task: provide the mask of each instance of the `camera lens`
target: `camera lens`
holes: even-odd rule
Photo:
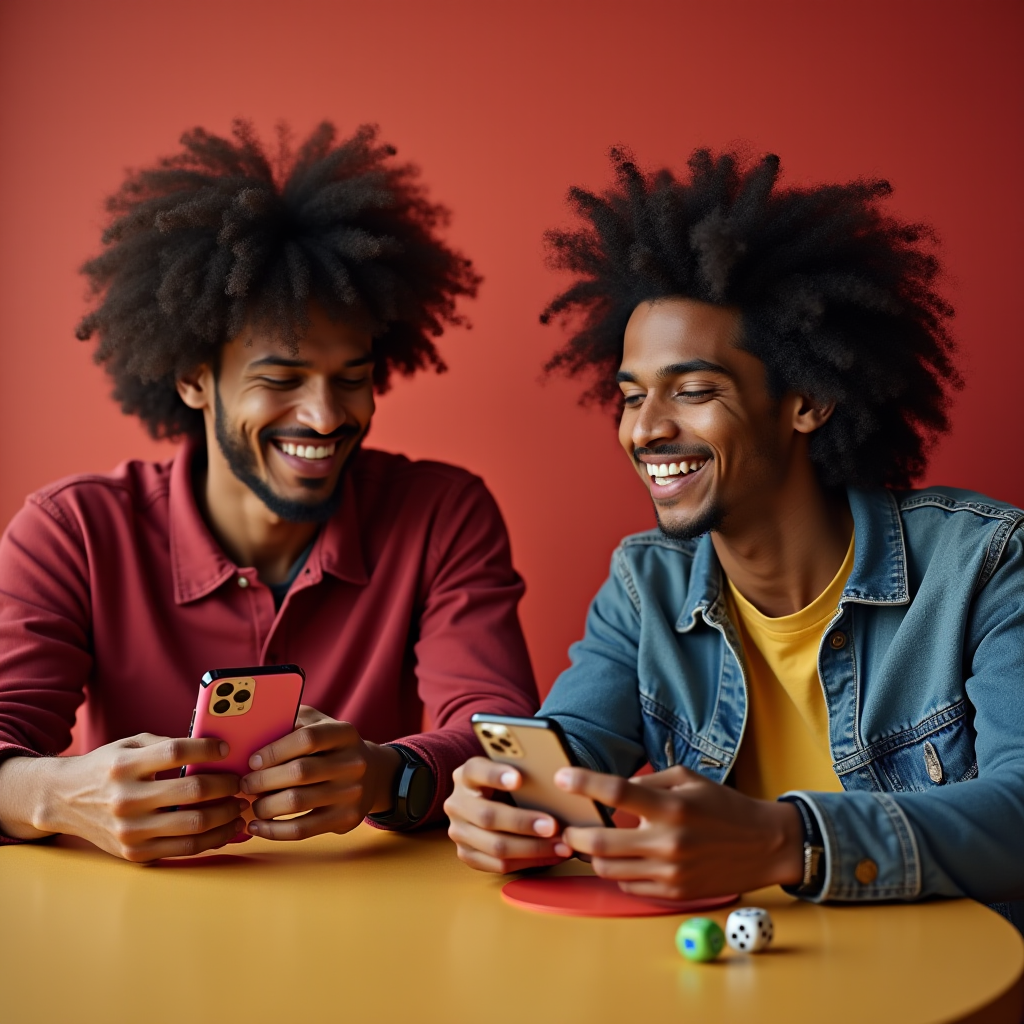
[[[509,739],[505,738],[501,738],[499,741],[503,747],[510,748],[512,747],[512,743]]]
[[[234,700],[239,703],[243,703],[247,701],[251,695],[249,691],[244,689],[240,689],[234,693]]]
[[[481,733],[483,737],[489,740],[492,739],[492,733],[486,729],[481,729]]]
[[[501,746],[496,743],[491,743],[490,746],[496,753],[503,754],[505,753],[505,749]]]
[[[219,685],[216,689],[216,694],[221,697],[226,697],[231,694],[234,687],[234,683],[226,682]]]
[[[220,699],[213,706],[213,711],[217,714],[222,714],[229,710],[230,706],[231,706],[229,701],[225,699]]]

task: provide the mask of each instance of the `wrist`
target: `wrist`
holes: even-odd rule
[[[804,872],[804,829],[799,810],[790,802],[772,802],[775,832],[773,840],[772,877],[769,884],[788,885],[797,885],[802,881]]]
[[[16,756],[0,761],[0,833],[10,838],[24,840],[40,839],[59,831],[54,822],[54,790],[53,779],[55,758]]]
[[[385,814],[393,810],[399,774],[402,770],[404,762],[399,752],[390,746],[366,743],[371,753],[371,787],[373,798],[368,814]]]

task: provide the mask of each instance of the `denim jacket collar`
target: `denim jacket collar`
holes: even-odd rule
[[[847,493],[854,524],[856,543],[854,565],[844,591],[841,603],[852,602],[868,604],[908,604],[910,599],[907,581],[905,542],[897,503],[890,490],[867,491],[849,488]],[[699,615],[710,621],[718,621],[725,611],[718,607],[723,585],[722,571],[710,537],[707,533],[694,543],[691,581],[682,612],[676,622],[676,631],[684,633],[692,629]]]

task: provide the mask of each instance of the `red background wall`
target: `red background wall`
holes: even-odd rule
[[[462,464],[484,476],[508,517],[517,565],[530,583],[522,615],[543,691],[561,668],[618,537],[653,524],[644,492],[619,450],[608,417],[576,407],[577,385],[541,379],[540,366],[561,338],[537,322],[538,311],[559,282],[541,264],[541,231],[566,220],[564,193],[571,182],[599,186],[608,180],[606,148],[626,141],[646,164],[681,166],[693,147],[741,140],[780,153],[790,182],[882,174],[895,183],[894,211],[935,224],[943,239],[968,388],[956,401],[953,433],[938,447],[929,478],[1024,504],[1020,384],[1024,363],[1020,307],[1024,227],[1024,3],[999,0],[664,2],[362,2],[176,0],[172,5],[69,0],[3,0],[0,17],[0,527],[14,514],[26,493],[65,473],[108,469],[123,458],[167,455],[108,400],[106,382],[72,332],[84,305],[77,265],[97,248],[102,198],[118,184],[123,170],[172,150],[182,129],[198,124],[224,132],[235,115],[251,116],[264,132],[284,116],[302,133],[327,116],[345,132],[368,119],[422,167],[434,194],[456,213],[449,237],[475,259],[487,281],[470,311],[475,329],[442,339],[450,374],[402,382],[381,401],[371,440],[378,446]]]

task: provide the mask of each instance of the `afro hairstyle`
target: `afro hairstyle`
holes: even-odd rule
[[[836,407],[827,422],[810,436],[810,455],[823,486],[906,487],[925,470],[931,444],[949,425],[947,410],[951,392],[963,386],[953,362],[956,348],[947,328],[954,309],[934,290],[940,270],[933,231],[923,225],[902,222],[884,213],[880,204],[893,190],[883,179],[799,188],[779,186],[780,160],[772,154],[752,162],[736,152],[694,151],[682,180],[667,169],[645,174],[626,150],[611,149],[616,183],[600,195],[574,187],[568,201],[584,222],[583,228],[547,232],[549,265],[575,274],[575,281],[548,304],[540,319],[563,321],[572,335],[545,367],[591,378],[582,401],[621,408],[621,395],[614,377],[621,361],[625,328],[634,309],[642,302],[677,296],[738,310],[742,322],[741,346],[764,363],[768,390],[776,400],[793,392]]]
[[[448,210],[427,200],[415,166],[393,162],[394,148],[378,141],[377,127],[365,125],[339,143],[334,125],[324,121],[295,151],[287,127],[279,125],[276,152],[267,152],[248,122],[236,120],[229,139],[195,128],[181,136],[181,151],[150,168],[129,172],[119,191],[106,201],[110,220],[102,237],[103,252],[83,265],[94,306],[76,328],[79,340],[99,337],[94,359],[114,378],[113,394],[125,413],[138,415],[155,438],[202,433],[202,413],[188,408],[177,395],[176,380],[199,365],[218,366],[220,348],[248,326],[274,331],[293,352],[308,322],[310,303],[318,303],[332,319],[351,318],[373,331],[374,386],[385,392],[393,370],[408,376],[422,368],[447,369],[432,342],[446,326],[465,322],[455,309],[459,296],[475,296],[480,279],[469,261],[439,241],[437,229],[447,224]]]

